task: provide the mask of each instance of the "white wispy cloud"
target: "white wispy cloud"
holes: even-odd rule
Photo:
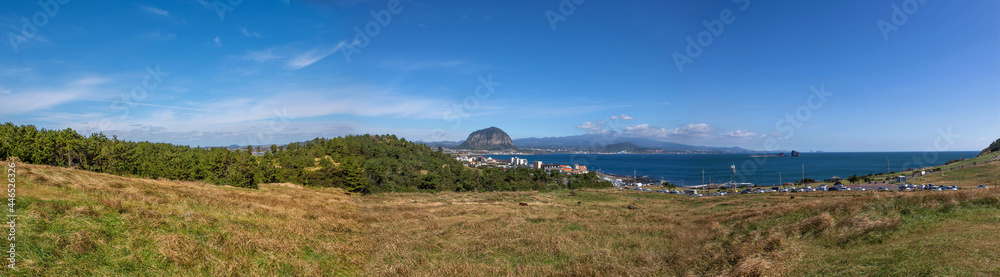
[[[610,119],[615,120],[633,120],[636,118],[626,115],[627,114],[622,114],[620,115],[614,115],[610,117]]]
[[[218,37],[218,36],[214,38],[213,41],[214,42],[216,46],[222,46],[221,37]]]
[[[90,120],[97,119],[106,116],[102,113],[95,112],[81,113],[55,112],[45,112],[47,113],[42,113],[35,119],[39,119],[49,121],[57,121],[64,122],[69,121]]]
[[[265,62],[276,59],[283,58],[280,56],[275,54],[275,48],[269,48],[269,49],[258,51],[250,51],[243,55],[242,59],[246,60],[250,60],[258,62]]]
[[[159,30],[155,30],[157,31],[146,33],[145,32],[142,36],[147,39],[154,40],[172,40],[176,38],[176,34],[170,33],[163,33]]]
[[[12,90],[7,89],[3,87],[0,87],[0,94],[11,94],[12,92]]]
[[[333,53],[332,51],[310,50],[310,51],[297,55],[296,57],[288,61],[286,65],[290,69],[297,70],[308,66],[319,61]]]
[[[260,34],[256,32],[249,32],[246,27],[241,27],[242,34],[247,37],[253,37],[262,38],[264,37]]]
[[[748,130],[738,129],[730,131],[720,130],[707,123],[695,123],[679,126],[675,128],[665,128],[646,124],[622,125],[622,120],[633,120],[633,117],[624,114],[613,116],[606,120],[590,121],[579,124],[576,128],[587,131],[588,134],[604,134],[625,137],[634,137],[673,142],[707,145],[719,145],[730,146],[743,143],[756,142],[768,137]],[[750,143],[751,147],[757,144]]]
[[[576,128],[586,130],[590,134],[620,133],[627,127],[622,121],[627,120],[634,120],[635,118],[622,113],[621,115],[613,115],[606,119],[594,122],[588,121],[576,127]]]
[[[467,62],[462,60],[440,60],[436,61],[432,60],[416,61],[393,60],[391,61],[382,62],[382,66],[398,70],[409,71],[434,68],[442,68],[459,66],[467,64]]]
[[[92,75],[81,78],[65,79],[58,85],[47,87],[39,87],[19,88],[17,94],[0,94],[0,113],[22,119],[27,118],[34,122],[46,122],[56,125],[87,121],[100,117],[104,111],[100,110],[86,109],[81,113],[79,107],[85,107],[89,98],[101,98],[116,93],[112,86],[116,84],[116,77]]]
[[[145,11],[154,14],[162,16],[169,16],[169,12],[152,6],[144,5],[139,6]]]
[[[0,76],[11,78],[18,78],[22,77],[27,74],[31,73],[35,69],[31,67],[4,67],[0,72]]]
[[[87,86],[98,85],[107,83],[112,80],[111,79],[102,77],[86,77],[88,78],[84,78],[74,81],[73,84],[81,86]]]
[[[50,108],[84,98],[90,94],[96,86],[108,83],[111,79],[102,77],[88,77],[79,79],[69,80],[57,87],[19,89],[17,94],[9,93],[0,94],[0,114],[22,114]]]
[[[695,124],[690,124],[672,129],[651,126],[648,124],[642,124],[629,126],[625,128],[624,135],[628,136],[657,138],[666,139],[679,139],[683,140],[692,139],[705,139],[717,136],[716,129],[705,123],[697,123]]]
[[[165,105],[146,103],[138,101],[134,101],[134,99],[128,99],[124,101],[120,99],[114,100],[88,99],[80,98],[79,100],[103,102],[121,104],[125,104],[129,106],[142,106],[163,108],[180,110],[203,111],[209,111],[206,110],[188,107]]]
[[[723,136],[737,138],[750,138],[759,136],[759,135],[753,132],[738,129],[733,131],[729,132],[723,134]]]
[[[336,52],[345,45],[345,42],[340,42],[337,46],[331,49],[313,49],[296,55],[286,63],[287,68],[294,70],[300,69],[311,65],[319,61]]]
[[[606,127],[602,125],[604,121],[593,122],[587,121],[589,122],[585,122],[575,128],[586,130],[589,134],[598,134],[605,133],[606,131]]]
[[[89,90],[82,88],[66,88],[62,89],[48,89],[23,91],[15,95],[11,94],[0,95],[0,114],[22,114],[42,109],[46,109],[72,101],[87,93]]]
[[[277,118],[291,119],[314,119],[319,117],[345,115],[378,118],[411,119],[440,119],[445,110],[449,107],[447,102],[437,99],[398,94],[387,90],[362,87],[337,89],[323,89],[312,91],[283,91],[267,97],[235,97],[199,103],[157,104],[142,102],[130,103],[131,109],[127,120],[114,119],[113,125],[107,128],[126,131],[135,128],[128,126],[127,122],[139,122],[147,126],[153,126],[174,132],[185,132],[201,130],[226,131],[246,131],[246,127]],[[105,100],[93,100],[97,101],[110,102]]]

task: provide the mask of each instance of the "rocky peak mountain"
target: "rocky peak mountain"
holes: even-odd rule
[[[468,138],[460,145],[456,148],[461,149],[484,150],[499,150],[516,149],[510,137],[502,130],[496,127],[488,128],[476,131],[470,134]]]

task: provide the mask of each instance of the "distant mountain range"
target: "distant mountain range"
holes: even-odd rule
[[[632,137],[607,136],[595,134],[588,134],[574,136],[512,139],[513,145],[519,148],[556,148],[584,150],[588,151],[603,152],[606,146],[627,142],[642,148],[661,149],[667,153],[755,153],[760,151],[750,150],[738,147],[722,147],[700,146],[658,141],[651,139]],[[456,148],[465,141],[439,141],[437,142],[422,142],[429,146],[434,147],[442,146],[440,147]]]
[[[630,142],[622,142],[624,143],[619,143],[607,145],[601,148],[600,152],[609,153],[617,153],[621,152],[632,153],[654,153],[663,152],[659,149],[649,148],[644,148],[636,145]]]
[[[555,147],[576,148],[595,148],[599,149],[605,146],[620,143],[629,142],[640,147],[662,149],[666,152],[720,152],[733,153],[756,152],[751,150],[745,149],[738,147],[721,147],[699,146],[668,142],[657,141],[651,139],[632,137],[608,136],[596,134],[588,134],[575,136],[555,137],[514,139],[514,144],[523,148],[551,148]]]

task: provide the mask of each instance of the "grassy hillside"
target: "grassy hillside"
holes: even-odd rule
[[[229,187],[197,182],[145,180],[50,166],[19,164],[16,207],[21,221],[17,228],[20,275],[74,276],[154,275],[245,276],[327,275],[331,272],[347,274],[358,273],[367,256],[358,247],[362,232],[357,209],[339,189],[317,189],[288,184],[263,184],[259,190]]]
[[[699,198],[613,190],[592,190],[539,192],[435,193],[399,193],[346,196],[341,189],[304,187],[290,184],[261,184],[259,190],[210,185],[205,183],[136,179],[57,167],[20,164],[17,205],[22,221],[18,231],[20,270],[17,275],[240,275],[247,276],[300,275],[434,275],[438,276],[497,275],[605,275],[662,276],[680,275],[789,276],[816,275],[919,275],[1000,276],[1000,189],[933,192],[842,192],[750,195]],[[1000,181],[1000,171],[994,163],[955,171],[978,176],[975,182]]]

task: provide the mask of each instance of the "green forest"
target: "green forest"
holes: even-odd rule
[[[161,143],[125,141],[99,133],[84,136],[71,129],[57,130],[40,129],[32,125],[17,125],[6,123],[0,126],[0,158],[16,157],[26,163],[68,167],[116,175],[206,182],[237,187],[256,188],[259,183],[285,182],[309,186],[338,187],[349,191],[363,193],[433,191],[499,191],[610,187],[610,183],[598,179],[594,173],[573,175],[523,168],[505,170],[496,168],[469,168],[438,150],[391,135],[354,135],[329,139],[319,138],[304,142],[290,143],[284,146],[273,145],[261,149],[248,146],[244,149],[232,150],[225,148],[202,148]],[[254,149],[263,155],[253,155]]]

